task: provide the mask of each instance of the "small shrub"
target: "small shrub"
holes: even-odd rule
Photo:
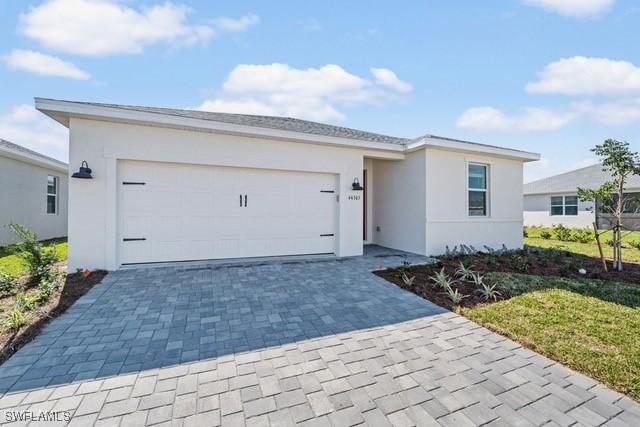
[[[31,311],[36,308],[38,297],[34,295],[28,295],[22,294],[17,297],[16,306],[22,311]]]
[[[613,239],[611,238],[605,240],[606,245],[613,247],[615,243]]]
[[[411,266],[411,263],[405,260],[404,259],[401,263],[401,264],[397,269],[398,273],[398,277],[402,278],[402,276],[407,274],[408,273]]]
[[[551,239],[552,235],[549,231],[545,230],[544,230],[540,232],[540,237],[543,239],[547,240]]]
[[[525,228],[523,228],[523,237],[525,238],[529,237],[529,234],[527,229]]]
[[[10,313],[7,322],[7,326],[12,330],[17,330],[21,327],[26,323],[26,319],[24,315],[20,309],[16,306]]]
[[[572,237],[571,230],[563,225],[562,224],[558,224],[553,227],[553,232],[558,240],[563,241],[571,241]]]
[[[458,289],[454,289],[451,287],[446,287],[446,292],[448,296],[454,305],[459,305],[462,301],[464,298],[468,297],[468,295],[464,295],[460,293]]]
[[[434,276],[430,278],[435,282],[435,283],[441,287],[446,290],[450,288],[454,284],[454,280],[451,279],[445,272],[445,268],[443,267],[440,271],[436,272]]]
[[[531,266],[529,261],[526,255],[515,253],[513,253],[510,260],[511,266],[515,271],[522,273],[527,273]]]
[[[16,282],[14,278],[3,272],[0,272],[0,293],[2,293],[11,294],[15,292],[16,286]]]
[[[498,262],[498,256],[492,253],[490,254],[489,254],[486,260],[487,266],[491,269],[493,269],[497,267],[499,263]]]
[[[53,277],[47,280],[43,280],[39,283],[37,299],[42,302],[47,301],[51,295],[55,290],[59,288],[60,284],[60,279],[59,275],[54,275]]]
[[[571,237],[573,241],[581,243],[589,243],[594,240],[594,235],[592,231],[588,229],[578,229],[574,230]]]
[[[501,295],[501,293],[500,292],[496,290],[496,284],[490,286],[486,284],[483,283],[481,288],[478,291],[486,301],[492,300],[496,301]]]
[[[474,274],[474,273],[471,268],[474,266],[470,265],[467,267],[462,261],[461,262],[460,260],[459,265],[459,266],[456,272],[457,277],[463,280],[471,280],[471,279]]]
[[[21,251],[18,255],[26,262],[30,276],[38,283],[42,280],[50,278],[53,272],[54,265],[57,261],[55,246],[46,247],[39,242],[35,233],[27,228],[19,224],[10,224],[9,227],[14,234],[16,234],[21,241],[19,245]]]
[[[636,249],[640,250],[640,240],[636,240],[628,242],[630,246]]]
[[[576,271],[576,267],[573,260],[570,258],[568,258],[564,260],[563,265],[563,269],[568,273],[572,273]]]

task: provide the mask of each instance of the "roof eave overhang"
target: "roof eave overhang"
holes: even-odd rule
[[[573,189],[561,189],[538,191],[523,191],[523,196],[547,195],[559,194],[572,193],[577,193],[577,187]],[[640,192],[640,186],[628,186],[624,188],[625,192]],[[589,188],[594,190],[598,188],[597,186],[588,186],[580,188]]]
[[[378,150],[399,153],[406,151],[404,145],[319,135],[298,132],[233,124],[215,121],[156,113],[90,105],[66,101],[61,101],[35,98],[35,108],[68,128],[72,117],[106,121],[166,127],[226,134],[239,136],[254,137],[327,145],[342,146],[372,150]]]
[[[68,166],[61,164],[57,162],[44,159],[32,155],[28,153],[19,152],[8,148],[0,146],[0,156],[8,158],[48,169],[54,170],[63,173],[68,173]]]
[[[429,136],[417,140],[407,145],[407,152],[415,151],[424,148],[435,148],[453,151],[493,156],[528,162],[540,160],[540,154],[505,148],[478,144],[468,142],[437,138]]]

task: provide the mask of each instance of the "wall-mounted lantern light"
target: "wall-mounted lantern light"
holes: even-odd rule
[[[78,172],[73,173],[72,176],[74,178],[88,179],[92,179],[92,174],[91,176],[92,171],[88,166],[87,162],[86,161],[82,161],[81,167],[80,167]]]
[[[361,191],[364,189],[360,184],[358,178],[354,178],[354,180],[352,184],[352,189],[355,191]]]

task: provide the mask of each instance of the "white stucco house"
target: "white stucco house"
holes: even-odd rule
[[[420,254],[438,254],[458,244],[518,247],[522,246],[522,163],[539,159],[539,154],[434,136],[405,139],[296,119],[55,100],[36,98],[37,109],[70,129],[70,173],[76,172],[84,161],[92,171],[92,179],[69,179],[69,267],[118,269],[122,264],[307,254],[334,254],[341,257],[362,255],[364,244],[372,243]]]
[[[612,217],[597,207],[595,202],[579,200],[577,196],[577,188],[584,188],[597,189],[605,182],[611,179],[610,174],[602,170],[602,164],[593,165],[531,182],[524,185],[524,225],[529,226],[551,227],[558,224],[571,228],[591,228],[593,223],[597,223],[598,228],[610,228]],[[630,229],[640,229],[640,214],[628,211],[625,215],[624,222],[625,226]],[[627,183],[626,193],[635,194],[640,198],[640,176],[631,176]]]
[[[16,243],[16,236],[5,226],[11,223],[19,223],[33,230],[41,240],[67,236],[67,183],[68,169],[67,164],[8,141],[0,138],[0,246]]]

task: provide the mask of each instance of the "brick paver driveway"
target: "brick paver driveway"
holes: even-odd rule
[[[211,265],[123,270],[111,274],[62,316],[51,323],[41,335],[0,367],[0,424],[16,417],[60,411],[60,417],[71,415],[71,425],[295,425],[347,426],[365,423],[369,425],[583,425],[640,426],[640,407],[633,401],[477,325],[464,318],[437,307],[369,273],[380,265],[399,265],[402,253],[372,247],[364,257],[341,260],[322,260],[226,266]],[[425,262],[419,257],[408,255],[410,262]]]

